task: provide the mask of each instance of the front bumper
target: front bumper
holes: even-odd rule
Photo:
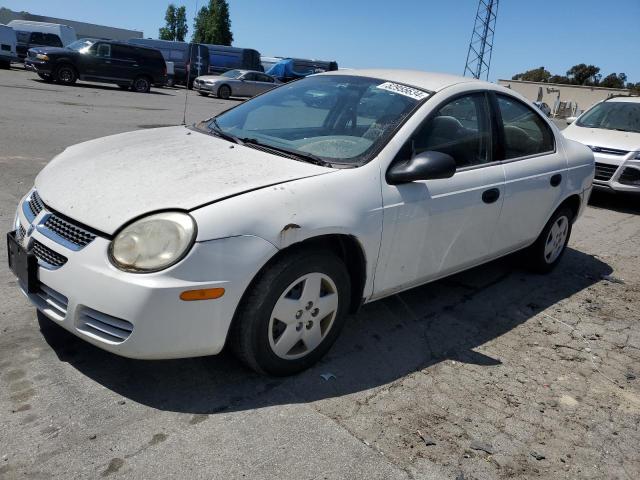
[[[33,71],[40,74],[50,75],[52,71],[51,63],[31,58],[25,58],[24,63],[25,69]]]
[[[620,192],[640,193],[640,160],[634,159],[638,152],[632,152],[626,155],[622,156],[603,154],[594,152],[594,156],[596,165],[596,171],[593,183],[594,187],[605,188]]]
[[[214,93],[215,91],[215,84],[211,84],[194,82],[193,86],[194,90],[200,91],[204,91]]]
[[[99,236],[79,250],[73,250],[55,240],[40,227],[47,212],[46,207],[30,223],[23,208],[18,209],[19,228],[24,234],[23,245],[28,246],[38,242],[67,260],[56,269],[42,261],[38,269],[40,290],[34,294],[23,292],[35,306],[49,318],[70,332],[103,349],[129,358],[150,359],[179,358],[215,354],[221,351],[237,306],[245,290],[256,273],[277,250],[272,244],[256,236],[242,236],[196,243],[185,259],[165,271],[147,274],[126,273],[116,269],[107,258],[109,239]],[[217,300],[183,301],[179,298],[181,291],[217,287],[225,288],[225,295]]]

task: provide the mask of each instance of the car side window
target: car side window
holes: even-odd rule
[[[125,46],[117,45],[113,45],[111,49],[111,57],[118,60],[135,61],[135,57],[134,54],[133,49],[129,48]]]
[[[111,45],[109,44],[102,43],[97,46],[97,56],[100,57],[110,57],[111,55]]]
[[[458,168],[479,165],[490,161],[489,147],[491,143],[491,134],[488,102],[485,93],[474,93],[456,98],[438,109],[435,114],[419,127],[409,141],[408,147],[416,154],[428,151],[438,151],[452,156],[456,162]]]
[[[45,45],[44,40],[44,35],[40,32],[32,32],[30,36],[29,43],[29,44],[36,45]]]
[[[256,74],[252,73],[246,73],[242,78],[247,81],[256,81]]]
[[[517,99],[498,94],[497,103],[501,114],[504,134],[504,160],[546,153],[554,151],[554,135],[550,128],[539,115],[533,109]]]
[[[46,33],[44,34],[43,35],[43,45],[55,47],[61,47],[63,46],[62,41],[61,41],[59,36],[55,34],[50,34]]]

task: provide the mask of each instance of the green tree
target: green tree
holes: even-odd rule
[[[193,42],[231,46],[233,40],[233,35],[231,31],[231,22],[229,16],[229,9],[227,0],[210,0],[208,6],[202,7],[195,17],[194,24]]]
[[[622,73],[618,74],[612,73],[605,77],[604,77],[600,83],[600,86],[604,87],[613,88],[624,88],[627,78],[626,74]]]
[[[540,67],[536,69],[529,70],[525,72],[517,74],[512,77],[512,80],[519,80],[539,82],[547,82],[551,76],[551,73],[543,67]]]
[[[583,63],[581,64],[575,65],[567,71],[567,75],[574,85],[598,85],[601,75],[599,74],[600,68],[593,65],[587,65]]]
[[[571,84],[571,80],[566,76],[556,75],[552,75],[548,80],[549,83],[566,84]]]
[[[168,5],[165,15],[166,26],[159,29],[159,38],[164,40],[179,41],[183,41],[187,33],[188,29],[186,17],[186,7],[182,6],[177,9],[173,3]]]

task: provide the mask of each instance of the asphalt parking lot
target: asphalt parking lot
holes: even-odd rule
[[[640,201],[598,192],[575,227],[569,249],[559,268],[547,276],[532,275],[521,268],[515,256],[368,305],[352,318],[329,355],[309,371],[291,378],[267,378],[247,371],[228,353],[215,357],[154,362],[123,359],[100,350],[49,323],[38,323],[34,308],[24,299],[6,265],[6,245],[0,246],[0,478],[69,478],[444,479],[542,478],[547,479],[640,479]],[[44,83],[33,74],[16,68],[0,72],[0,233],[10,230],[16,205],[42,166],[68,145],[119,132],[182,123],[185,89],[153,89],[149,95],[122,91],[116,87],[80,83],[72,88]],[[187,124],[210,116],[235,103],[188,93]]]

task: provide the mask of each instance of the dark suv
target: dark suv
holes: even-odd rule
[[[64,48],[46,47],[30,48],[24,66],[34,71],[43,79],[69,85],[78,80],[112,83],[117,84],[124,89],[132,88],[136,92],[148,92],[152,84],[158,86],[166,85],[167,79],[166,65],[161,53],[157,49],[136,46],[121,42],[89,39],[80,39]]]

